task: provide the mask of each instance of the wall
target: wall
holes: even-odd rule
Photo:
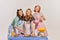
[[[59,3],[60,5],[60,0],[25,0],[27,1],[23,0],[0,0],[0,40],[7,40],[8,27],[9,25],[12,21],[16,15],[16,11],[18,8],[22,8],[24,12],[26,12],[24,11],[28,8],[31,8],[33,12],[33,7],[37,4],[39,4],[41,6],[42,10],[42,11],[46,17],[47,21],[46,19],[46,24],[48,33],[49,37],[48,35],[49,40],[59,40],[60,38],[59,37],[60,31],[59,33],[60,27],[59,23],[60,25],[60,7]]]

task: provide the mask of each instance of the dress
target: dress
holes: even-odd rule
[[[29,35],[31,34],[31,21],[34,20],[33,15],[30,20],[30,18],[28,18],[27,21],[26,19],[24,23],[25,29],[25,33]]]
[[[25,28],[26,34],[30,34],[31,33],[30,30],[30,21],[25,21],[26,25],[25,23]]]
[[[33,16],[35,19],[34,24],[35,22],[35,34],[37,37],[38,33],[37,29],[39,28],[43,28],[41,27],[45,28],[45,26],[44,22],[41,22],[40,19],[43,14],[41,13],[34,13]]]

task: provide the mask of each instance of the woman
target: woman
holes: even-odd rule
[[[35,20],[33,22],[35,25],[35,36],[38,36],[38,30],[37,29],[41,28],[45,28],[46,30],[46,27],[43,21],[45,20],[45,18],[43,14],[39,12],[41,11],[41,7],[38,5],[37,4],[34,8],[34,12],[33,16]],[[47,36],[47,30],[45,31],[43,36]],[[34,29],[34,28],[33,27],[33,29]]]
[[[33,19],[32,12],[30,8],[29,8],[26,10],[26,14],[24,18],[25,22],[24,23],[24,36],[30,36],[31,32],[31,23]]]
[[[24,15],[22,9],[18,9],[17,12],[17,16],[15,18],[12,23],[15,34],[19,35],[20,34],[23,32],[23,28],[24,20]],[[18,31],[17,32],[17,30],[18,30]]]

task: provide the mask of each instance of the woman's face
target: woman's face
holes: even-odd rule
[[[29,11],[28,9],[26,13],[28,14],[26,15],[28,15],[32,14],[31,13],[30,9]]]
[[[40,8],[38,5],[35,9],[37,13],[40,9]]]
[[[19,15],[22,16],[23,12],[21,11],[19,11]]]

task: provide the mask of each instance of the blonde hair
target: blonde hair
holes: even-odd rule
[[[29,7],[26,11],[25,20],[29,20],[27,19],[32,20],[32,12],[30,8]],[[31,14],[30,12],[30,15],[27,15],[27,11],[30,10]]]
[[[26,11],[26,16],[31,17],[32,17],[32,12],[30,8],[29,7]],[[30,12],[31,12],[29,16],[27,15],[27,11],[30,10]]]

